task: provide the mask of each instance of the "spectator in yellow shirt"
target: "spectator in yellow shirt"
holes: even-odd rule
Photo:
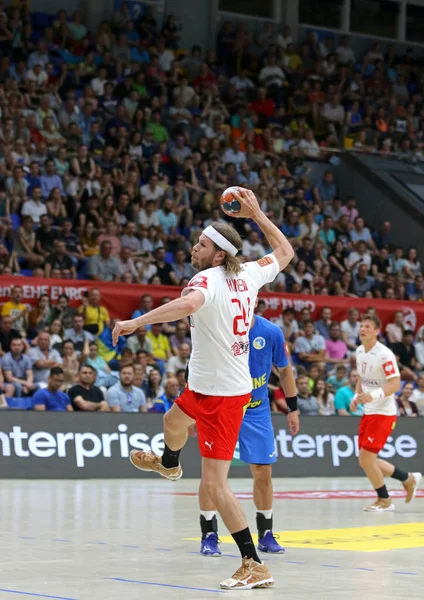
[[[161,361],[165,361],[169,359],[172,355],[169,340],[167,336],[163,334],[163,328],[162,324],[151,324],[151,330],[145,336],[152,342],[153,350],[153,354],[154,358]]]
[[[21,302],[23,295],[23,288],[20,286],[16,286],[12,288],[11,300],[3,304],[1,312],[1,316],[11,316],[13,328],[23,333],[28,327],[28,307]]]
[[[101,300],[101,293],[97,288],[93,288],[88,292],[88,296],[83,301],[83,305],[77,311],[84,316],[84,329],[95,335],[101,334],[104,328],[110,326],[110,316],[107,309],[100,304]]]

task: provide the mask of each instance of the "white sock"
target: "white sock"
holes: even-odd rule
[[[212,520],[215,515],[216,517],[216,511],[200,511],[200,515],[204,517],[206,521],[208,521]]]
[[[272,517],[273,510],[271,509],[269,510],[257,510],[257,512],[261,514],[267,519],[271,519]]]

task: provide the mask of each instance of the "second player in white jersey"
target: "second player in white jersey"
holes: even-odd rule
[[[280,269],[277,261],[273,255],[268,255],[257,261],[243,264],[240,273],[233,275],[226,274],[225,269],[220,266],[202,271],[193,277],[182,296],[193,290],[199,290],[205,295],[205,303],[191,318],[191,333],[193,348],[190,363],[188,383],[191,390],[206,395],[227,396],[250,393],[252,385],[248,362],[249,354],[249,331],[253,315],[256,298],[259,290],[265,284],[274,280]]]
[[[360,379],[362,389],[364,393],[372,393],[379,389],[391,379],[400,377],[399,369],[397,363],[396,358],[392,351],[381,343],[377,342],[367,353],[363,345],[359,346],[356,351],[357,368]],[[394,393],[374,400],[364,405],[364,414],[368,415],[375,414],[391,416],[396,415],[396,403]]]

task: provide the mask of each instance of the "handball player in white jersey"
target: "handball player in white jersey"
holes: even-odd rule
[[[351,403],[351,411],[354,413],[358,404],[364,404],[364,414],[361,419],[359,429],[359,463],[376,491],[378,500],[363,509],[369,512],[375,512],[394,511],[394,506],[384,483],[385,475],[401,482],[406,491],[406,502],[409,503],[413,498],[421,479],[421,473],[409,473],[377,457],[378,453],[384,448],[386,442],[396,425],[396,409],[395,394],[400,388],[401,384],[400,375],[395,355],[391,350],[376,340],[381,330],[381,321],[375,315],[366,315],[361,319],[359,336],[362,344],[356,351],[357,368],[359,376],[357,382],[356,393]]]
[[[164,417],[164,452],[162,458],[151,452],[132,451],[130,459],[134,466],[145,471],[156,471],[165,478],[176,480],[182,476],[179,455],[187,440],[189,429],[196,423],[200,451],[202,458],[202,482],[238,547],[242,558],[242,565],[231,578],[220,583],[223,589],[249,589],[272,585],[273,580],[266,565],[260,562],[241,506],[232,493],[227,481],[228,474],[244,413],[249,402],[252,386],[249,368],[249,333],[256,299],[259,289],[276,278],[277,274],[287,266],[295,253],[286,238],[261,210],[254,193],[239,187],[235,195],[242,209],[232,216],[249,218],[255,221],[266,237],[273,252],[257,261],[242,264],[236,255],[242,249],[242,241],[238,233],[228,224],[213,224],[204,230],[192,252],[192,264],[201,271],[192,278],[181,297],[138,318],[117,323],[112,334],[115,345],[119,335],[131,335],[139,326],[174,321],[191,316],[192,344],[188,381],[184,391]]]

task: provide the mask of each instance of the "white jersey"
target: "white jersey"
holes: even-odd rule
[[[259,289],[267,283],[272,282],[280,271],[277,259],[271,254],[255,262],[248,262],[242,265],[242,271],[237,275],[227,275],[223,267],[216,267],[202,271],[193,277],[182,293],[183,296],[193,290],[199,290],[205,295],[205,304],[191,318],[192,353],[190,358],[188,383],[189,389],[205,395],[220,396],[237,396],[251,393],[252,385],[248,362],[249,352],[249,332],[254,312],[255,303]]]
[[[359,346],[356,351],[357,370],[360,377],[362,389],[364,393],[370,393],[383,386],[389,380],[395,377],[400,377],[399,371],[396,358],[392,351],[378,341],[373,348],[368,352],[366,352],[363,345]],[[395,395],[393,394],[380,401],[374,401],[364,404],[364,414],[368,415],[373,414],[392,416],[396,415],[396,408]]]

